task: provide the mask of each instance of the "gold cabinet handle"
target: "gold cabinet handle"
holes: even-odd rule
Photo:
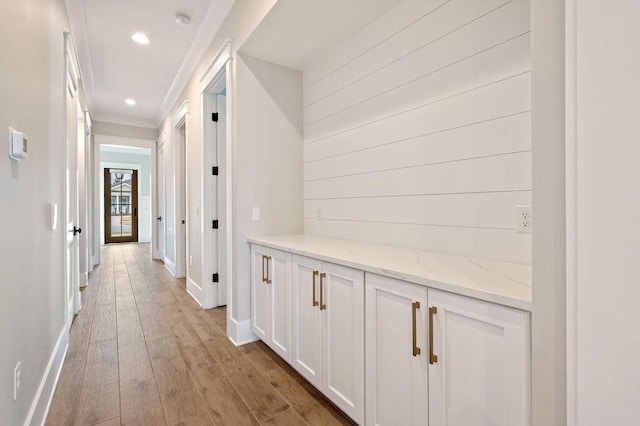
[[[266,283],[271,285],[272,281],[269,276],[269,261],[272,259],[271,256],[266,256],[267,261],[266,276]]]
[[[324,299],[323,295],[324,291],[324,282],[326,278],[326,273],[321,273],[320,276],[320,310],[326,310],[326,304],[324,304]]]
[[[417,301],[412,303],[412,352],[414,357],[421,354],[421,349],[417,345],[417,325],[416,312],[420,307],[420,302]]]
[[[266,255],[262,255],[262,281],[264,284],[267,280],[267,278],[265,276],[265,261],[267,257]]]
[[[434,317],[437,313],[437,307],[434,306],[429,308],[429,363],[432,364],[436,363],[438,359],[437,355],[434,354],[433,345],[433,329]]]
[[[316,277],[318,276],[319,272],[320,271],[313,271],[313,277],[312,288],[313,286],[312,293],[312,306],[318,306],[319,304],[316,298]]]

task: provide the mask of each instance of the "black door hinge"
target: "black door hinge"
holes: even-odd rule
[[[212,175],[217,176],[218,176],[219,172],[219,168],[217,166],[213,166],[212,169]]]
[[[219,227],[219,222],[218,220],[214,220],[213,219],[212,224],[213,229],[218,229]]]
[[[214,273],[212,277],[212,281],[215,283],[218,283],[219,281],[219,275],[218,273]]]
[[[214,122],[218,122],[219,118],[219,114],[217,113],[212,113],[212,121]]]

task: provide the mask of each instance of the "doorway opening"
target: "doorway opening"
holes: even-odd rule
[[[172,222],[174,226],[173,238],[175,270],[171,271],[169,259],[169,269],[176,278],[182,278],[189,277],[189,266],[186,260],[189,256],[187,217],[187,206],[186,149],[188,134],[187,122],[188,114],[188,103],[185,103],[176,116],[174,128],[175,141],[174,164],[175,175],[173,193],[173,209],[174,217]],[[172,231],[168,230],[167,234],[167,238],[171,238]],[[167,245],[170,242],[165,240]]]
[[[105,168],[104,170],[105,242],[110,243],[138,242],[138,170],[126,169]]]
[[[203,142],[202,146],[203,176],[203,212],[202,261],[203,290],[200,302],[204,308],[213,308],[221,306],[228,306],[227,315],[227,326],[230,336],[236,336],[237,323],[233,319],[233,256],[232,231],[233,227],[232,202],[232,126],[232,78],[231,41],[226,41],[201,78],[203,114]]]

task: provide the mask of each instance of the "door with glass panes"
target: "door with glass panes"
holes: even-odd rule
[[[138,242],[138,208],[137,201],[138,197],[137,184],[137,170],[105,168],[104,172],[105,216],[105,243]]]

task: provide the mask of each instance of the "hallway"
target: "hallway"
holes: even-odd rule
[[[204,311],[186,293],[184,279],[174,279],[161,263],[150,259],[148,244],[105,245],[102,249],[102,263],[91,273],[88,287],[82,292],[83,308],[72,324],[68,351],[48,416],[46,425],[117,425],[121,424],[150,425],[255,425],[260,424],[311,425],[352,424],[339,412],[312,386],[261,342],[235,347],[225,335],[226,308]]]

